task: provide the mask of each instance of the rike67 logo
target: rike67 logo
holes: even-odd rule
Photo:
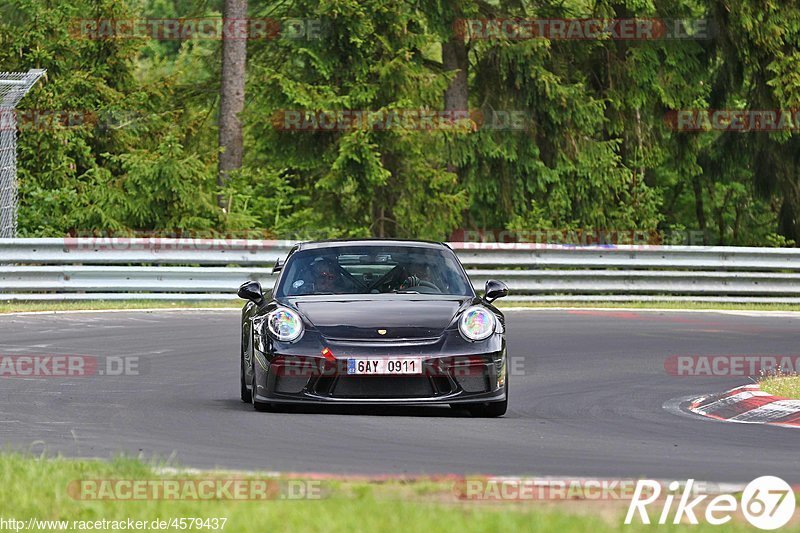
[[[643,524],[651,524],[651,518],[648,512],[648,506],[663,499],[663,505],[657,518],[653,517],[655,523],[662,525],[669,523],[679,524],[685,521],[694,525],[699,524],[698,515],[705,519],[706,524],[721,525],[728,523],[739,509],[750,524],[762,530],[774,530],[784,526],[790,521],[795,511],[796,501],[792,487],[782,479],[774,476],[762,476],[750,482],[743,490],[740,502],[732,494],[720,494],[707,501],[709,494],[703,494],[693,498],[697,494],[693,491],[694,479],[688,480],[684,486],[682,492],[678,494],[681,485],[677,480],[669,483],[667,495],[661,499],[662,486],[659,482],[652,480],[638,480],[624,523],[628,525],[639,521]],[[649,508],[653,511],[658,511],[658,503]],[[678,502],[673,515],[672,507],[677,498]],[[704,513],[699,513],[704,504]]]

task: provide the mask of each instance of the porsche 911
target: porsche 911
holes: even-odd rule
[[[246,300],[241,317],[240,398],[261,411],[278,410],[282,404],[445,405],[463,408],[477,417],[496,417],[506,414],[509,390],[504,316],[491,302],[508,294],[508,287],[500,281],[487,280],[483,296],[478,296],[456,254],[443,242],[372,240],[333,240],[297,244],[272,270],[278,275],[273,288],[265,292],[256,280],[241,285],[237,295]]]

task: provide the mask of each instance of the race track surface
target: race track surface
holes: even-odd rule
[[[664,359],[673,354],[761,354],[796,355],[800,352],[800,318],[791,316],[756,316],[709,313],[532,310],[507,312],[509,354],[522,359],[515,363],[508,416],[500,419],[473,419],[465,412],[441,408],[379,408],[297,409],[280,413],[258,413],[238,399],[239,314],[235,311],[180,312],[176,311],[0,316],[0,355],[77,354],[96,356],[139,356],[142,368],[139,376],[3,378],[0,441],[5,447],[72,456],[107,458],[119,453],[166,459],[175,465],[259,470],[364,474],[395,473],[417,474],[464,473],[687,479],[745,482],[762,475],[777,475],[794,484],[800,483],[799,430],[717,422],[674,413],[677,398],[725,390],[748,382],[748,378],[676,377],[665,372]]]

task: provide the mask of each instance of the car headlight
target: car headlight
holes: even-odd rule
[[[280,341],[287,342],[291,342],[297,340],[302,334],[304,329],[302,321],[299,315],[290,309],[281,307],[270,312],[267,316],[267,326],[271,334]]]
[[[474,341],[482,340],[487,338],[495,331],[496,323],[496,319],[494,314],[485,308],[480,306],[473,306],[464,311],[459,322],[459,329],[463,336],[469,340]]]

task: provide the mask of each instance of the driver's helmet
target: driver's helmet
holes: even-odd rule
[[[333,261],[328,258],[318,258],[311,264],[311,271],[315,285],[319,289],[332,289],[334,286],[337,279],[337,272],[338,268]]]

